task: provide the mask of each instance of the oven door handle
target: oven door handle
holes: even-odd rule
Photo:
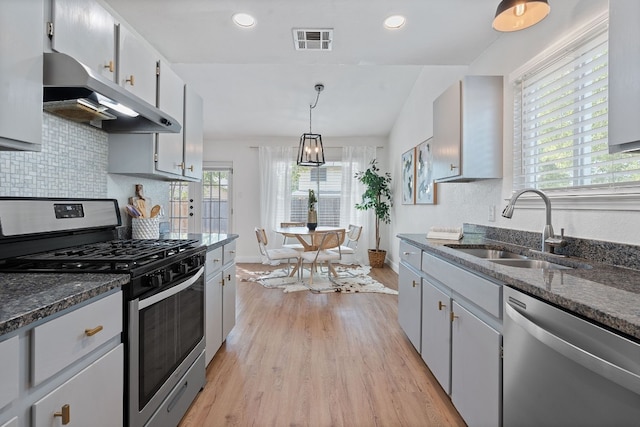
[[[150,306],[160,301],[176,294],[182,291],[191,286],[202,276],[204,271],[204,267],[201,267],[196,273],[187,280],[165,291],[153,295],[148,298],[139,301],[138,309],[140,310]]]

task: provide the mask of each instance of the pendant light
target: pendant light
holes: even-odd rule
[[[493,28],[498,31],[505,32],[510,32],[524,29],[534,25],[543,20],[550,13],[550,7],[547,0],[502,0],[498,6],[493,23]]]
[[[311,127],[312,117],[312,109],[316,107],[319,98],[320,92],[324,90],[324,84],[316,84],[314,88],[316,89],[317,95],[314,105],[310,105],[309,114],[309,133],[305,133],[301,136],[297,158],[297,165],[306,166],[320,166],[325,164],[324,152],[323,148],[321,135],[312,133]]]

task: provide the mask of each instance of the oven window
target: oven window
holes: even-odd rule
[[[204,336],[204,281],[202,277],[190,287],[180,292],[144,309],[139,312],[140,335],[139,384],[139,410],[144,407],[179,365]]]

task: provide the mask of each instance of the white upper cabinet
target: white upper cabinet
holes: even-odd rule
[[[640,2],[625,0],[609,0],[609,82],[608,131],[609,151],[612,153],[631,150],[636,151],[640,150],[640,122],[637,115],[640,110],[640,27],[637,22],[640,12]]]
[[[168,63],[161,60],[159,64],[158,87],[158,103],[157,107],[171,116],[180,119],[184,118],[184,82],[171,68]],[[165,134],[157,134],[157,163],[156,168],[160,171],[178,175],[182,175],[184,166],[183,156],[184,136],[184,127],[179,133]]]
[[[184,176],[200,180],[202,176],[203,150],[203,99],[192,89],[186,84],[185,89],[184,134],[184,168],[183,172]]]
[[[125,25],[118,24],[118,84],[123,87],[148,103],[152,105],[156,105],[157,72],[157,62],[159,58],[145,45],[143,41],[130,31]]]
[[[53,32],[52,39],[52,49],[58,52],[68,54],[82,63],[111,81],[115,81],[116,77],[115,38],[115,21],[111,14],[96,2],[89,0],[53,0],[52,9]]]
[[[437,182],[456,181],[462,182],[482,179],[502,177],[503,108],[503,76],[466,76],[463,80],[455,83],[446,90],[434,101],[433,134],[434,177]]]
[[[40,151],[42,138],[43,76],[43,43],[42,24],[44,20],[43,3],[35,1],[13,0],[1,0],[0,6],[0,150],[17,150]]]

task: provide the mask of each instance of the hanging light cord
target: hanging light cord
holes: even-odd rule
[[[309,115],[310,119],[309,132],[311,135],[312,131],[312,109],[314,109],[317,105],[319,98],[320,94],[320,90],[318,90],[316,99],[313,105],[310,105],[310,111]]]

